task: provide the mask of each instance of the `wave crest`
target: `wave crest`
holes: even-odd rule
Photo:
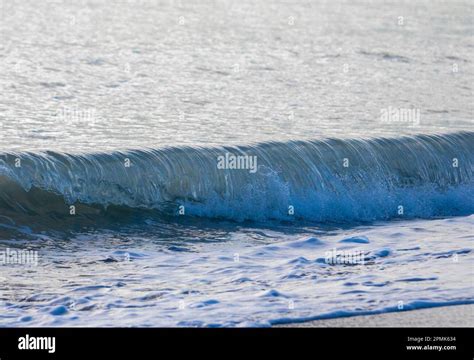
[[[474,213],[473,196],[474,136],[473,131],[441,135],[420,135],[411,137],[363,139],[331,139],[308,141],[275,142],[233,147],[178,147],[158,149],[119,151],[109,153],[67,154],[53,152],[37,153],[9,153],[0,155],[0,211],[13,222],[18,214],[41,217],[69,213],[69,204],[83,204],[84,213],[78,211],[78,215],[104,213],[110,205],[143,210],[155,210],[170,215],[177,214],[182,205],[186,215],[238,220],[301,219],[320,222],[343,222],[379,220],[400,217],[429,217],[462,215]],[[257,171],[253,172],[243,169],[218,168],[218,158],[226,154],[238,156],[256,156]]]

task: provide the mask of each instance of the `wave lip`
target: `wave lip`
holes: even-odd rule
[[[52,152],[38,153],[8,153],[0,155],[0,209],[3,216],[15,222],[16,216],[67,216],[70,204],[78,204],[90,217],[105,212],[111,205],[138,210],[155,210],[170,215],[178,215],[181,205],[186,215],[237,220],[285,220],[300,219],[322,222],[372,221],[392,218],[453,216],[473,214],[474,131],[439,135],[421,135],[397,138],[352,139],[346,140],[332,138],[327,140],[275,142],[233,147],[178,147],[155,149],[118,151],[109,153],[69,154]],[[240,166],[217,166],[227,155],[237,159],[254,158],[257,171],[252,171],[241,161]]]

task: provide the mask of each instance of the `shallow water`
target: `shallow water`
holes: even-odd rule
[[[473,302],[474,136],[472,121],[473,40],[472,5],[468,2],[359,2],[333,1],[256,4],[252,2],[202,1],[197,4],[175,1],[32,1],[0,0],[0,326],[265,326],[285,322]],[[227,154],[255,156],[255,168],[219,168],[218,158]],[[15,256],[28,249],[33,263],[15,263]]]
[[[40,236],[35,242],[27,241],[30,248],[39,250],[38,267],[10,266],[1,273],[8,285],[2,297],[4,311],[0,316],[0,323],[4,325],[73,326],[265,326],[278,323],[365,313],[406,310],[416,308],[450,304],[473,303],[472,270],[472,236],[473,216],[438,220],[401,221],[349,229],[322,229],[311,227],[277,227],[273,229],[221,223],[218,229],[207,226],[205,222],[176,226],[181,232],[178,238],[174,228],[171,236],[163,225],[150,220],[138,230],[132,228],[120,231],[99,231],[74,234],[66,240]],[[365,264],[327,264],[326,257],[334,251],[363,252]],[[3,244],[11,247],[25,245],[17,240]]]

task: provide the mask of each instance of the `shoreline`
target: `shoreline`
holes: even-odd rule
[[[447,327],[474,327],[474,304],[468,304],[466,305],[451,305],[402,311],[368,315],[360,315],[336,318],[274,325],[272,327],[286,328],[293,327],[301,328],[318,327]]]

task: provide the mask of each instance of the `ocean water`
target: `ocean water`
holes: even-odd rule
[[[0,0],[0,326],[267,326],[280,323],[474,302],[473,227],[474,223],[473,30],[473,5],[468,1],[291,1],[274,1],[257,4],[251,1],[51,0]]]

